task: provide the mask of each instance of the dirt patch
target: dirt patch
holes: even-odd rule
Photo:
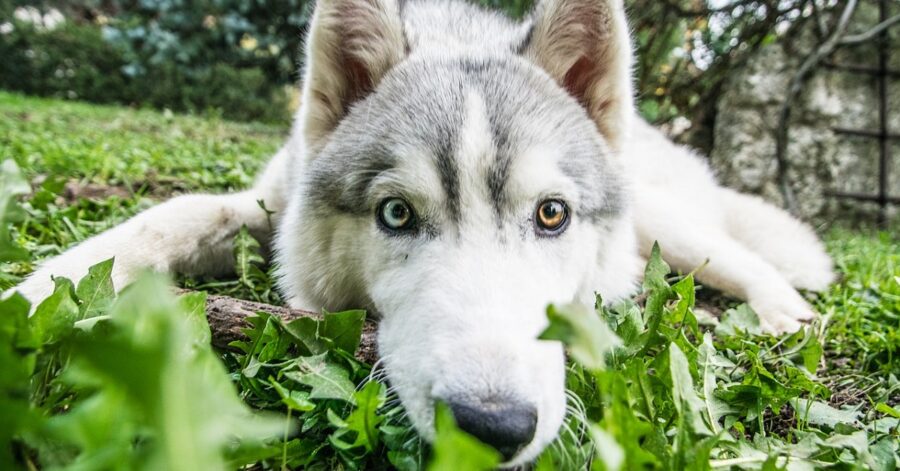
[[[106,185],[90,183],[85,184],[72,180],[65,184],[61,197],[65,202],[70,203],[82,199],[104,199],[115,196],[123,199],[132,197],[136,193],[133,189],[124,186]]]
[[[786,403],[777,414],[768,408],[765,411],[763,417],[765,428],[768,432],[785,438],[792,430],[795,430],[798,424],[797,416],[792,406]],[[748,436],[748,439],[753,438]]]
[[[862,410],[865,410],[869,408],[866,399],[866,393],[861,389],[853,387],[845,387],[842,389],[836,389],[841,386],[828,386],[832,389],[833,393],[829,400],[829,405],[839,409],[845,406],[855,406],[862,405]]]
[[[127,184],[111,184],[93,183],[75,179],[70,179],[63,184],[61,189],[51,190],[59,193],[55,202],[59,205],[68,205],[83,199],[94,200],[103,200],[113,197],[128,199],[137,196],[147,197],[161,200],[187,192],[189,188],[182,182],[170,179],[157,179],[152,175],[148,175],[148,179]],[[46,176],[41,175],[31,180],[32,188],[38,189],[46,182]]]

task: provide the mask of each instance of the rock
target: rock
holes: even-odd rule
[[[873,205],[826,197],[826,191],[877,194],[879,154],[877,140],[838,134],[831,130],[836,127],[877,131],[879,127],[878,90],[875,77],[821,67],[816,70],[793,106],[788,149],[789,176],[801,216],[810,219],[828,219],[845,210],[872,211]],[[738,190],[759,194],[779,205],[783,203],[777,183],[777,165],[775,157],[775,134],[780,106],[787,92],[788,84],[802,61],[816,45],[810,22],[787,38],[763,47],[727,80],[717,106],[713,149],[710,156],[712,166],[723,183]],[[837,63],[876,66],[878,49],[870,43],[858,48],[840,50],[833,59]],[[889,119],[893,132],[900,132],[900,80],[889,81]],[[894,158],[891,163],[889,195],[900,196],[900,142],[893,145]],[[871,12],[864,12],[861,5],[850,31],[858,32],[870,28]]]

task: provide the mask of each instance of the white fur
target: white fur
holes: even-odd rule
[[[758,314],[767,330],[774,332],[794,331],[800,328],[799,321],[811,319],[816,315],[794,288],[824,290],[833,280],[832,264],[821,243],[811,229],[786,213],[755,197],[742,195],[718,185],[706,164],[685,148],[672,144],[657,130],[642,122],[634,127],[625,160],[631,164],[635,182],[635,221],[643,255],[647,256],[654,241],[658,241],[666,259],[675,269],[687,272],[703,266],[696,275],[700,281],[737,297],[746,299]]]

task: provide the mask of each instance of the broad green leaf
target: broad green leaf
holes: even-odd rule
[[[677,324],[686,323],[692,326],[694,332],[697,332],[696,319],[693,318],[691,311],[695,303],[695,290],[693,274],[688,274],[671,288],[678,296],[678,301],[671,314],[671,324]]]
[[[563,342],[576,360],[589,369],[598,370],[605,368],[607,355],[621,345],[621,341],[599,315],[582,304],[571,304],[558,307],[552,305],[547,308],[547,316],[550,324],[538,338],[542,340],[557,340]]]
[[[875,410],[895,418],[900,419],[900,410],[899,410],[884,403],[879,403],[875,406]]]
[[[133,433],[121,428],[116,433],[132,434],[129,443],[139,443],[142,457],[135,466],[142,469],[226,469],[224,453],[238,439],[250,444],[283,432],[282,421],[255,416],[240,400],[221,363],[208,345],[198,341],[208,336],[196,322],[191,320],[160,277],[147,274],[123,292],[110,310],[109,330],[78,338],[73,347],[74,367],[79,373],[72,378],[100,387],[96,394],[103,398],[99,403],[84,402],[73,406],[73,417],[83,417],[82,426],[91,427],[90,422],[100,411],[76,415],[86,407],[129,407],[123,414],[132,414],[138,422],[123,423],[121,427],[133,426]],[[112,400],[120,394],[124,401]],[[98,458],[84,455],[78,459]]]
[[[849,434],[836,434],[824,440],[823,444],[828,447],[849,449],[855,452],[856,456],[864,463],[868,461],[871,465],[872,458],[868,451],[868,436],[867,432],[863,430],[859,430]]]
[[[240,230],[234,239],[233,246],[233,253],[235,261],[235,267],[236,273],[242,285],[253,288],[257,277],[252,275],[259,272],[259,266],[266,262],[261,255],[261,247],[259,243],[250,233],[246,225],[242,225]]]
[[[801,354],[804,366],[808,372],[812,373],[816,372],[823,355],[823,349],[822,345],[819,341],[813,334],[811,329],[805,329],[807,333],[808,337],[805,344],[801,350]]]
[[[726,311],[723,315],[721,321],[715,330],[716,334],[722,336],[730,336],[742,334],[751,334],[758,335],[762,334],[762,330],[758,316],[747,304],[742,304],[737,307]]]
[[[612,309],[604,311],[608,316],[606,320],[614,322],[614,330],[617,335],[622,341],[626,349],[633,351],[643,346],[639,341],[641,336],[645,329],[641,311],[638,305],[632,299],[626,299],[612,307]]]
[[[676,298],[676,294],[669,285],[666,278],[670,271],[670,267],[663,261],[658,243],[654,243],[648,262],[645,269],[643,284],[643,290],[647,297],[644,308],[644,322],[647,327],[646,332],[642,335],[643,339],[642,353],[647,354],[651,348],[665,344],[666,338],[661,332],[660,327],[666,315],[665,305],[669,301]]]
[[[30,186],[21,173],[16,163],[12,160],[4,160],[0,165],[0,262],[28,260],[31,256],[27,251],[13,242],[10,237],[9,230],[12,223],[22,220],[23,212],[15,198],[31,191]]]
[[[350,310],[336,313],[330,313],[326,312],[324,316],[322,335],[330,339],[336,347],[341,349],[351,354],[355,352],[359,345],[366,315],[365,310]]]
[[[305,391],[290,391],[286,388],[270,377],[269,382],[273,387],[281,398],[282,402],[291,409],[298,411],[310,411],[315,408],[315,404],[308,400],[309,396],[309,393]]]
[[[241,349],[245,354],[244,362],[241,367],[246,368],[252,361],[267,362],[277,359],[283,359],[291,345],[289,336],[283,334],[280,320],[270,314],[263,312],[257,312],[255,316],[248,317],[247,322],[253,327],[241,331],[248,337],[248,341],[232,341],[231,346]]]
[[[309,354],[316,355],[324,353],[336,347],[352,354],[357,350],[360,341],[365,318],[365,310],[351,310],[342,312],[332,313],[326,312],[321,320],[306,317],[293,320],[285,324],[285,329]]]
[[[330,360],[327,353],[317,355],[298,358],[295,363],[299,371],[292,371],[285,373],[288,378],[311,387],[309,399],[337,399],[353,403],[355,386],[350,380],[348,371],[339,364]]]
[[[448,406],[442,403],[438,403],[435,408],[435,420],[436,434],[433,446],[433,455],[428,467],[428,471],[457,471],[462,470],[473,471],[494,469],[500,462],[501,456],[497,451],[457,428],[456,423]]]
[[[115,297],[115,292],[111,276],[113,267],[114,259],[109,259],[93,266],[88,269],[88,274],[78,282],[75,292],[81,303],[79,307],[81,319],[98,316],[106,312],[111,304]]]
[[[35,351],[39,345],[35,334],[31,330],[28,322],[29,304],[25,298],[16,293],[5,299],[0,299],[0,417],[2,421],[0,428],[0,469],[16,469],[13,459],[11,442],[14,437],[35,426],[39,419],[28,400],[30,393],[30,379],[35,367]]]
[[[793,408],[795,409],[798,419],[812,425],[823,425],[833,429],[839,424],[844,424],[856,427],[860,425],[859,420],[862,414],[858,411],[846,410],[837,409],[823,402],[804,399],[795,399],[790,401]]]
[[[898,449],[900,446],[896,437],[889,436],[882,439],[870,446],[868,451],[872,456],[872,460],[875,464],[874,469],[880,471],[895,471],[900,463],[898,463]]]
[[[709,436],[712,432],[703,419],[703,414],[706,407],[704,403],[696,393],[687,358],[676,344],[672,342],[669,349],[670,371],[673,387],[672,391],[675,408],[681,416],[685,417],[692,427],[692,432]]]
[[[41,432],[48,438],[75,445],[79,453],[69,467],[75,469],[92,469],[127,470],[140,468],[139,457],[132,442],[139,432],[136,428],[140,422],[140,418],[134,416],[134,410],[127,402],[127,396],[118,391],[107,390],[80,401],[70,412],[52,417]]]
[[[611,435],[624,451],[624,469],[641,469],[658,467],[667,453],[665,438],[659,436],[663,433],[645,418],[646,407],[640,410],[635,406],[637,399],[631,394],[626,377],[618,371],[606,370],[594,374],[598,382],[597,388],[603,393],[603,417],[598,425]],[[638,394],[643,398],[647,398],[652,406],[654,391],[643,391]],[[636,365],[631,365],[628,370],[643,374],[647,372]],[[640,362],[640,357],[631,361]],[[649,386],[648,382],[642,385]]]
[[[207,293],[202,291],[186,293],[178,296],[178,303],[185,314],[185,318],[192,324],[192,331],[198,345],[208,345],[211,340],[211,335],[210,328],[206,314]]]
[[[615,441],[614,437],[599,426],[592,425],[590,429],[591,436],[595,446],[595,454],[597,458],[593,465],[592,469],[599,471],[616,471],[621,470],[625,460],[625,453],[621,446]]]
[[[383,385],[375,381],[370,381],[359,391],[354,394],[356,407],[344,422],[344,427],[336,432],[332,439],[338,439],[346,433],[351,433],[355,435],[354,441],[348,444],[349,447],[363,447],[370,452],[374,451],[379,444],[379,433],[378,426],[386,419],[377,413],[378,409],[385,403],[385,393]]]
[[[41,344],[49,344],[57,341],[72,329],[74,324],[79,318],[79,307],[72,296],[74,289],[71,281],[65,278],[59,277],[54,279],[55,287],[53,294],[38,305],[30,321],[33,331],[41,340]]]
[[[716,396],[717,384],[717,371],[721,369],[733,369],[735,366],[733,362],[719,356],[713,344],[712,335],[708,333],[703,336],[703,342],[699,349],[698,366],[701,371],[702,395],[705,408],[705,416],[713,434],[718,434],[721,430],[720,419],[727,414],[738,414],[739,410],[731,406]]]
[[[650,291],[656,289],[668,289],[669,285],[666,278],[670,271],[669,265],[662,259],[660,246],[658,242],[654,242],[649,259],[645,268],[643,283],[643,287],[644,291]]]
[[[285,330],[295,341],[301,349],[301,353],[307,355],[317,355],[327,352],[330,348],[330,341],[320,335],[322,321],[308,317],[301,317],[284,324]]]

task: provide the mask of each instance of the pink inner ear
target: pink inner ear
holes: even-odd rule
[[[567,71],[563,80],[563,87],[585,107],[589,106],[587,92],[595,73],[595,62],[585,56],[581,56]]]
[[[371,77],[369,71],[361,61],[345,53],[343,62],[346,75],[347,83],[346,95],[343,100],[344,106],[343,112],[346,113],[354,103],[368,95],[372,90],[373,86]]]
[[[342,92],[342,100],[345,113],[356,102],[364,98],[373,91],[376,80],[373,75],[373,61],[388,60],[379,53],[388,53],[384,50],[388,26],[384,24],[383,12],[381,2],[374,0],[337,0],[336,22],[337,32],[340,38],[338,49],[342,66],[339,72],[343,73],[346,81],[346,87]]]

